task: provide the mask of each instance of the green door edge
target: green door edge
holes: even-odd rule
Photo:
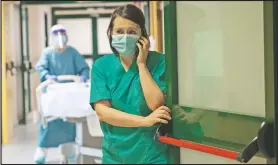
[[[270,45],[270,50],[271,48],[275,51],[269,53],[269,58],[264,60],[267,62],[272,64],[274,64],[269,67],[273,67],[272,70],[274,70],[274,74],[273,72],[267,73],[269,74],[267,78],[268,78],[274,82],[273,88],[274,90],[268,92],[271,96],[273,91],[275,96],[273,100],[270,100],[276,103],[278,102],[278,81],[277,76],[278,72],[278,46],[277,48],[278,40],[278,5],[277,1],[265,1],[264,3],[265,17],[269,16],[271,22],[273,26],[269,27],[265,25],[264,24],[265,27],[263,28],[267,28],[266,35],[268,36],[265,38],[273,42]],[[274,104],[276,105],[272,108],[273,107],[270,107],[268,113],[267,120],[272,121],[274,121],[274,128],[275,134],[274,132],[275,138],[275,144],[274,142],[275,147],[274,148],[276,152],[275,154],[276,158],[272,159],[267,159],[267,163],[270,164],[277,164],[278,162],[278,121],[277,123],[278,115],[278,104]]]
[[[177,30],[176,9],[176,1],[164,1],[164,33],[165,47],[166,69],[166,85],[167,91],[166,104],[171,110],[175,104],[178,104],[178,89],[177,60]],[[179,147],[170,146],[170,149],[168,154],[169,158],[169,163],[172,164],[180,164],[180,152]],[[172,127],[175,127],[175,123],[173,122],[171,123]],[[172,135],[173,134],[172,130],[168,130],[170,131]]]

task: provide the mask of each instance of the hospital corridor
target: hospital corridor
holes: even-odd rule
[[[1,89],[1,164],[246,164],[278,164],[278,136],[278,2],[273,1],[91,1],[1,1],[2,20]]]

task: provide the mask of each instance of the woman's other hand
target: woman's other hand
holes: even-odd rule
[[[145,65],[146,63],[147,58],[149,50],[150,45],[150,41],[144,37],[141,37],[139,40],[140,43],[138,43],[136,44],[139,50],[139,53],[137,59],[137,65],[141,65],[141,64]]]
[[[169,119],[170,120],[171,120],[170,111],[170,109],[169,108],[165,106],[162,106],[160,107],[154,111],[148,116],[144,118],[144,125],[147,127],[153,126],[155,124],[160,123],[167,124]]]

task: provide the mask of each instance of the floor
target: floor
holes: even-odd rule
[[[16,127],[14,138],[12,140],[11,144],[3,145],[2,152],[2,163],[5,164],[34,164],[33,157],[37,142],[37,137],[39,125],[38,124],[34,124],[31,120],[28,120],[27,125],[21,125]],[[58,149],[53,148],[48,151],[47,162],[47,164],[59,164],[59,156]]]

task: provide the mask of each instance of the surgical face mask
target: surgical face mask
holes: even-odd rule
[[[135,54],[137,45],[136,46],[137,41],[138,43],[139,37],[138,35],[124,34],[118,34],[116,35],[112,35],[112,43],[111,41],[112,47],[113,47],[118,51],[121,56],[131,56]]]

